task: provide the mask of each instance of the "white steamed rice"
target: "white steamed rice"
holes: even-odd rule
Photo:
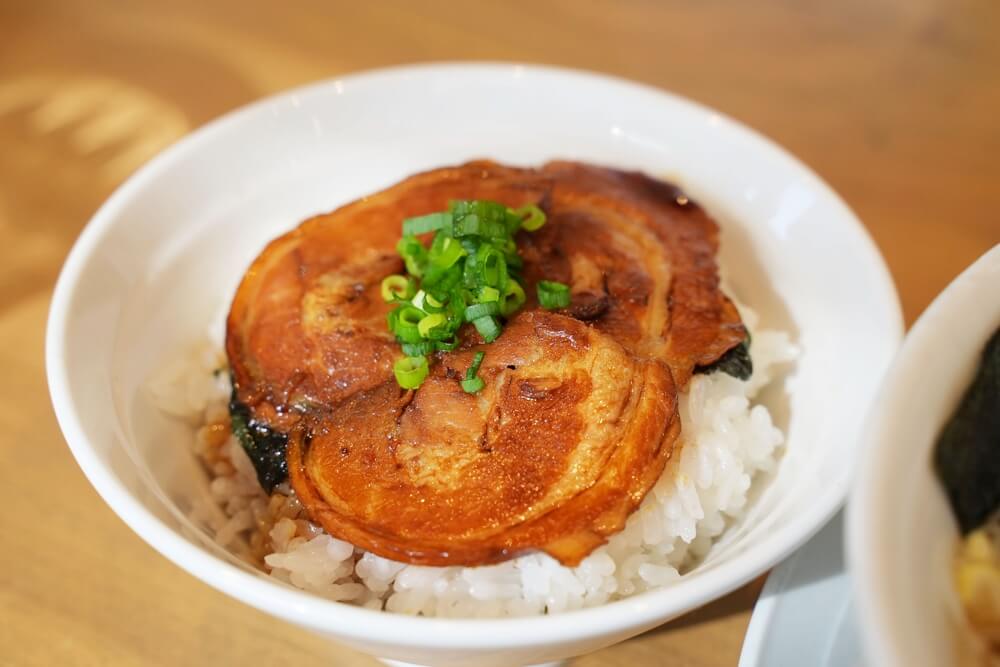
[[[754,332],[751,350],[755,373],[745,382],[721,373],[695,376],[680,401],[683,447],[622,531],[572,569],[543,554],[527,555],[498,565],[478,567],[425,567],[390,561],[329,536],[309,520],[286,484],[269,498],[258,485],[252,465],[229,430],[227,407],[229,388],[227,373],[217,372],[224,360],[217,346],[211,346],[160,372],[149,387],[159,408],[200,425],[193,445],[209,476],[208,491],[204,499],[193,501],[191,519],[215,538],[216,542],[281,581],[330,599],[401,613],[448,617],[492,617],[537,615],[587,607],[672,583],[702,559],[727,525],[745,512],[753,477],[774,467],[784,438],[765,407],[752,400],[771,380],[778,366],[795,358],[796,350],[783,331],[756,330],[756,314],[741,308],[745,324]]]

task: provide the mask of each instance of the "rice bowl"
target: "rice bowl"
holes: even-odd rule
[[[901,328],[898,303],[881,259],[853,215],[817,177],[770,143],[719,114],[642,86],[580,73],[518,66],[436,66],[386,71],[296,91],[238,113],[195,134],[136,174],[97,214],[68,259],[53,301],[46,345],[49,381],[60,425],[85,473],[109,504],[143,539],[193,574],[248,604],[376,655],[429,664],[526,664],[579,654],[629,637],[727,592],[763,571],[807,538],[841,502],[848,480],[844,462],[860,426],[860,415],[898,341]],[[759,494],[702,561],[666,591],[650,591],[590,608],[536,618],[468,620],[415,618],[330,602],[266,579],[193,530],[186,513],[198,492],[187,485],[190,429],[160,415],[144,388],[150,376],[187,342],[199,339],[248,258],[289,221],[340,203],[421,168],[487,152],[510,162],[533,163],[564,150],[575,145],[578,157],[638,167],[655,174],[682,174],[686,188],[718,214],[724,230],[723,258],[740,300],[759,310],[765,328],[791,329],[802,354],[796,362],[794,384],[767,390],[765,401],[787,437],[778,466],[763,475]],[[437,97],[457,87],[535,95],[545,103],[528,109],[500,104],[481,116],[460,121],[467,130],[457,137],[454,110]],[[395,120],[385,97],[420,100],[404,124]],[[670,136],[670,150],[645,138]],[[824,405],[837,404],[837,420],[828,420]],[[722,154],[731,169],[717,169]]]

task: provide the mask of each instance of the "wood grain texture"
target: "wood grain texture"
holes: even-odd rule
[[[856,210],[883,251],[897,282],[908,323],[967,265],[1000,239],[1000,7],[994,0],[770,1],[764,3],[541,0],[481,3],[309,1],[295,4],[181,0],[90,3],[10,0],[0,4],[0,364],[0,520],[4,536],[0,553],[0,663],[18,665],[175,665],[212,664],[375,665],[373,660],[242,606],[192,578],[160,557],[112,514],[78,471],[54,423],[43,375],[43,330],[49,294],[61,262],[86,220],[129,171],[182,134],[241,104],[296,84],[372,67],[426,60],[488,59],[551,63],[607,72],[658,85],[725,111],[782,143],[827,179]],[[574,662],[580,667],[623,665],[735,666],[759,582],[657,630]]]

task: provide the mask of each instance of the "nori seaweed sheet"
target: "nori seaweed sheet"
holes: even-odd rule
[[[750,343],[749,332],[747,338],[738,345],[730,349],[717,360],[711,364],[696,367],[694,372],[704,374],[722,372],[741,380],[747,380],[752,376],[753,367],[749,349]]]
[[[235,386],[229,404],[232,430],[253,464],[260,484],[265,491],[270,493],[273,488],[287,479],[288,473],[286,456],[287,436],[252,418],[249,408],[238,400]]]
[[[940,434],[934,450],[934,465],[938,476],[944,487],[962,532],[966,534],[983,524],[1000,506],[1000,329],[998,329],[986,345],[977,375],[963,397],[958,407]]]

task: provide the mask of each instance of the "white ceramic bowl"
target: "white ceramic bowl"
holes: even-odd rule
[[[857,481],[850,497],[847,530],[849,563],[864,641],[871,665],[918,667],[951,665],[958,649],[968,640],[951,580],[952,558],[959,536],[956,522],[932,468],[932,451],[940,432],[972,380],[987,339],[1000,325],[1000,244],[960,275],[925,311],[910,331],[880,390],[868,420]]]
[[[588,652],[642,632],[742,585],[790,553],[826,521],[844,498],[864,410],[901,338],[901,318],[894,288],[880,256],[855,216],[817,176],[774,144],[719,113],[648,87],[592,74],[521,65],[451,64],[389,69],[326,82],[263,100],[204,127],[156,158],[119,189],[94,217],[70,254],[54,294],[47,337],[47,365],[53,401],[62,430],[83,470],[108,504],[147,542],[192,574],[239,600],[378,656],[434,665],[508,665],[547,661]],[[252,573],[185,527],[178,505],[190,485],[185,430],[155,411],[142,387],[153,370],[204,332],[229,299],[241,274],[266,241],[311,215],[383,187],[421,169],[475,158],[531,165],[559,156],[637,169],[676,180],[721,221],[724,230],[722,258],[737,296],[760,311],[765,325],[789,327],[804,353],[784,391],[773,392],[771,408],[788,432],[787,449],[773,478],[763,479],[750,509],[696,570],[668,589],[577,612],[516,620],[438,620],[381,613],[321,600]]]

